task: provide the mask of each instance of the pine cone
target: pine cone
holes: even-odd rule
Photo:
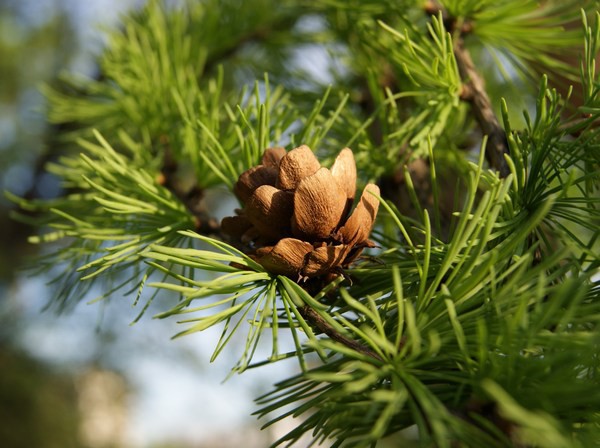
[[[356,185],[356,167],[352,151],[346,147],[339,153],[331,169],[322,168],[309,146],[303,145],[286,153],[284,148],[269,148],[264,152],[262,164],[243,172],[235,186],[234,191],[244,207],[240,210],[236,210],[237,216],[224,218],[221,225],[224,232],[237,240],[250,245],[249,255],[272,273],[300,279],[323,275],[338,267],[345,267],[359,256],[365,247],[374,247],[369,239],[380,201],[370,193],[379,195],[379,188],[374,184],[368,184],[353,212],[349,215],[354,200]]]

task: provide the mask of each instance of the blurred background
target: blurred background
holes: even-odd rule
[[[255,409],[253,399],[270,389],[273,383],[294,372],[295,365],[282,365],[235,376],[223,383],[238,353],[225,354],[211,365],[209,359],[219,335],[208,332],[176,340],[169,339],[177,332],[175,321],[152,320],[150,311],[137,325],[129,326],[139,311],[132,309],[129,299],[108,304],[80,305],[71,312],[59,315],[45,308],[49,300],[48,279],[24,269],[37,254],[38,247],[28,244],[26,239],[34,230],[9,218],[11,204],[0,194],[0,441],[4,448],[85,447],[264,447],[286,431],[285,423],[268,431],[259,431],[261,423],[249,414]],[[92,76],[97,75],[96,56],[104,46],[103,28],[118,26],[121,15],[130,9],[142,7],[143,0],[0,0],[0,189],[30,198],[50,198],[61,194],[58,182],[43,170],[45,164],[56,157],[52,142],[57,130],[48,124],[44,117],[45,105],[39,86],[52,82],[62,70]]]

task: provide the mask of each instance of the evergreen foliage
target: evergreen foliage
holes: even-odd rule
[[[64,309],[77,303],[97,284],[105,301],[131,294],[143,313],[159,291],[172,297],[173,306],[159,314],[160,318],[180,317],[184,335],[218,325],[223,328],[212,359],[226,349],[236,331],[248,331],[236,372],[296,357],[301,371],[258,399],[258,416],[278,419],[301,416],[297,427],[277,443],[289,446],[306,433],[337,446],[374,446],[384,438],[415,426],[420,446],[491,446],[589,447],[600,441],[600,207],[600,80],[594,68],[600,49],[600,17],[597,3],[580,1],[458,0],[427,2],[374,0],[318,2],[259,0],[206,0],[168,7],[156,0],[124,19],[123,28],[112,32],[99,62],[101,77],[86,80],[69,75],[54,87],[45,87],[50,121],[70,125],[62,140],[63,158],[47,168],[63,181],[64,195],[54,200],[26,201],[7,193],[24,211],[15,217],[40,225],[41,232],[30,241],[49,245],[36,266],[55,275],[52,305]],[[303,145],[313,148],[328,163],[346,145],[354,150],[361,185],[372,180],[382,185],[378,221],[371,238],[378,244],[342,274],[316,284],[274,275],[225,238],[203,199],[207,191],[234,186],[240,174],[258,163],[266,147]],[[329,64],[311,66],[309,48],[327,51]],[[264,360],[255,357],[262,338],[270,338],[271,354]],[[278,343],[283,332],[293,335],[293,351],[287,351]]]

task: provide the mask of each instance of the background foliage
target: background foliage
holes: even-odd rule
[[[183,335],[219,325],[224,329],[212,356],[231,349],[236,331],[247,332],[233,373],[294,357],[300,363],[299,375],[277,383],[271,393],[259,398],[257,414],[275,421],[288,415],[303,418],[279,443],[293,443],[305,432],[339,446],[368,446],[407,428],[416,428],[422,446],[590,446],[599,439],[598,334],[599,201],[598,78],[595,71],[600,29],[595,2],[471,1],[418,2],[258,1],[204,1],[172,6],[155,0],[125,19],[122,29],[111,31],[96,80],[70,75],[44,90],[50,104],[47,117],[62,128],[59,160],[47,169],[62,180],[63,194],[55,200],[25,200],[7,193],[21,207],[17,217],[42,229],[31,241],[48,247],[37,268],[55,273],[53,306],[68,310],[99,286],[101,301],[130,296],[142,314],[158,293],[170,297],[173,305],[157,317],[181,319]],[[218,210],[208,207],[207,196],[232,187],[242,172],[258,163],[265,147],[280,145],[288,149],[307,143],[326,164],[346,145],[354,150],[361,182],[377,181],[382,191],[380,214],[373,238],[379,246],[321,291],[309,291],[291,279],[271,274],[221,237]],[[256,348],[270,342],[270,356],[258,359]],[[282,331],[292,334],[292,347],[279,344]]]

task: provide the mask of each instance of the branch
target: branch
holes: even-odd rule
[[[331,339],[342,344],[355,351],[382,362],[382,358],[376,353],[369,348],[358,342],[339,333],[326,322],[315,310],[308,306],[304,306],[299,309],[300,314],[315,328],[321,333],[326,334]]]
[[[491,166],[499,172],[501,177],[506,177],[510,172],[509,168],[504,156],[509,153],[509,148],[504,129],[503,129],[494,113],[489,97],[485,89],[484,82],[482,78],[475,68],[469,52],[465,49],[463,39],[460,37],[455,40],[454,49],[454,53],[461,76],[464,83],[461,98],[466,101],[470,102],[474,115],[483,134],[488,136],[486,147],[486,157]]]
[[[440,14],[447,30],[453,34],[454,48],[454,54],[463,84],[463,91],[461,95],[461,99],[470,103],[476,120],[483,134],[488,136],[485,153],[488,163],[504,177],[511,173],[504,156],[510,152],[505,132],[494,113],[491,102],[486,90],[483,78],[476,69],[469,52],[464,45],[464,36],[472,31],[472,24],[468,21],[459,21],[449,15],[446,9],[436,1],[431,0],[426,2],[424,9],[427,14],[432,15]]]

